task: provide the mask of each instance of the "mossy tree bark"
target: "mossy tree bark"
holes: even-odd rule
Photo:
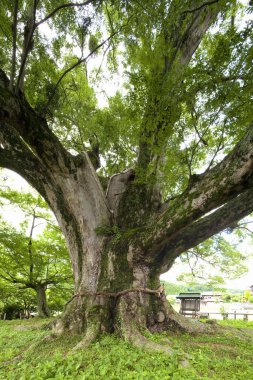
[[[107,191],[103,189],[87,152],[74,156],[67,151],[49,127],[46,120],[30,107],[22,93],[10,91],[9,81],[4,72],[0,70],[0,165],[16,172],[25,178],[46,200],[54,212],[67,242],[73,267],[76,294],[68,304],[61,320],[56,327],[59,331],[66,329],[79,332],[86,331],[86,341],[92,340],[99,332],[114,331],[141,344],[145,341],[139,332],[144,328],[154,331],[161,331],[168,328],[193,329],[192,325],[174,312],[166,302],[164,295],[160,290],[159,275],[169,270],[178,256],[253,211],[253,128],[251,124],[246,134],[227,157],[217,165],[191,180],[187,188],[180,196],[169,202],[162,203],[160,194],[158,170],[160,156],[154,153],[153,146],[165,146],[172,126],[181,114],[173,111],[179,100],[180,87],[185,69],[206,31],[215,19],[219,11],[226,7],[226,2],[210,2],[208,7],[198,0],[196,9],[178,14],[179,19],[168,24],[166,39],[171,56],[166,57],[165,66],[158,66],[151,84],[149,98],[140,136],[139,153],[135,168],[115,175],[110,179]],[[161,121],[164,111],[173,115],[167,124],[171,127],[166,129]],[[164,102],[159,103],[165,90],[170,101],[163,110]],[[172,2],[171,12],[176,12],[177,2]]]

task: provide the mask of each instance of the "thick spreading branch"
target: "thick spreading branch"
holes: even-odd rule
[[[177,37],[173,39],[175,50],[173,54],[173,60],[179,59],[182,65],[186,65],[188,64],[194,53],[201,41],[206,32],[215,20],[218,14],[222,9],[218,4],[211,6],[206,7],[202,4],[192,12],[188,16],[185,12],[184,17],[188,18],[188,21],[183,31],[179,29],[175,33]],[[179,15],[180,21],[183,22],[182,15]],[[217,1],[213,1],[212,4],[219,3],[219,0]]]
[[[0,70],[0,124],[10,125],[10,138],[14,128],[18,134],[25,142],[37,157],[46,166],[57,171],[64,171],[68,170],[71,164],[70,161],[70,155],[63,147],[57,138],[49,128],[45,119],[38,115],[36,113],[30,106],[24,97],[13,94],[9,89],[9,81],[4,72]],[[4,137],[8,137],[6,133]]]
[[[173,201],[169,205],[166,211],[159,216],[156,224],[148,232],[148,237],[142,237],[147,251],[146,256],[148,260],[159,256],[164,250],[168,251],[168,246],[172,245],[175,249],[174,255],[176,255],[206,239],[207,237],[203,232],[203,238],[200,238],[198,234],[191,236],[191,243],[189,247],[183,247],[183,250],[177,248],[174,238],[179,240],[180,244],[187,245],[179,235],[185,231],[200,219],[200,224],[203,217],[213,210],[233,200],[234,204],[238,203],[240,199],[240,194],[249,194],[245,192],[252,188],[253,176],[253,126],[251,126],[243,138],[235,147],[230,154],[223,159],[224,160],[208,171],[196,177],[194,182],[188,187],[182,195]],[[234,220],[238,220],[251,212],[252,210],[245,200],[247,206],[243,207],[237,207],[233,216]],[[222,226],[217,223],[215,232],[218,232],[226,227],[226,222]],[[212,232],[210,236],[216,233]]]
[[[45,191],[44,184],[49,181],[49,174],[39,160],[31,151],[18,135],[14,128],[10,127],[5,124],[0,123],[0,166],[11,170],[19,174],[25,179],[46,199],[47,199]]]
[[[158,265],[162,268],[162,272],[168,271],[174,262],[174,261],[180,254],[193,247],[201,243],[212,236],[227,228],[230,224],[235,223],[246,216],[253,211],[253,186],[250,189],[237,196],[236,198],[231,200],[222,207],[210,214],[187,227],[186,227],[172,237],[157,257]]]

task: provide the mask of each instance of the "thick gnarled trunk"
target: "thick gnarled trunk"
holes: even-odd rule
[[[142,335],[142,331],[159,332],[170,330],[191,331],[191,324],[175,312],[168,303],[159,279],[159,272],[150,266],[136,261],[134,249],[129,240],[123,239],[118,243],[111,239],[107,239],[102,251],[100,269],[97,273],[97,277],[92,279],[95,286],[92,291],[85,284],[85,278],[81,281],[72,298],[67,305],[62,317],[55,325],[55,332],[60,333],[66,330],[76,333],[85,333],[84,345],[101,333],[115,333],[124,338],[140,345],[146,345],[145,339]]]

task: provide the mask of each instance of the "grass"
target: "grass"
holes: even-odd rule
[[[70,351],[77,343],[80,337],[66,335],[55,340],[40,342],[44,336],[48,335],[48,331],[42,327],[49,321],[32,320],[0,321],[0,379],[21,380],[42,380],[46,379],[69,380],[101,379],[118,380],[132,379],[140,380],[144,379],[151,380],[196,380],[223,379],[246,380],[253,379],[253,329],[253,322],[223,320],[220,324],[234,326],[235,330],[230,332],[225,329],[224,333],[216,335],[203,335],[191,336],[186,334],[182,335],[171,334],[166,336],[175,352],[173,356],[158,352],[148,352],[135,348],[130,344],[113,336],[105,336],[85,350],[74,352]],[[189,354],[191,366],[187,368],[182,367],[181,362],[185,353]],[[157,341],[161,340],[161,335],[150,336],[150,339]],[[241,334],[244,330],[250,334]],[[33,344],[32,348],[26,349]]]

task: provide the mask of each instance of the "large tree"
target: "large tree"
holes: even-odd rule
[[[88,0],[84,2],[66,3],[59,1],[14,0],[2,2],[1,11],[0,132],[0,165],[20,174],[43,196],[54,212],[68,245],[75,279],[75,293],[58,325],[58,332],[67,329],[87,332],[84,342],[93,338],[101,331],[115,331],[127,338],[143,344],[145,339],[141,334],[141,330],[161,331],[171,327],[188,328],[190,324],[172,311],[160,289],[159,275],[169,270],[179,255],[241,219],[253,211],[252,175],[253,171],[252,82],[252,39],[251,26],[246,21],[251,15],[251,5],[244,7],[237,1],[171,0],[142,1],[132,0]],[[98,107],[92,85],[98,91],[98,81],[106,84],[118,69],[124,83],[103,109]]]

